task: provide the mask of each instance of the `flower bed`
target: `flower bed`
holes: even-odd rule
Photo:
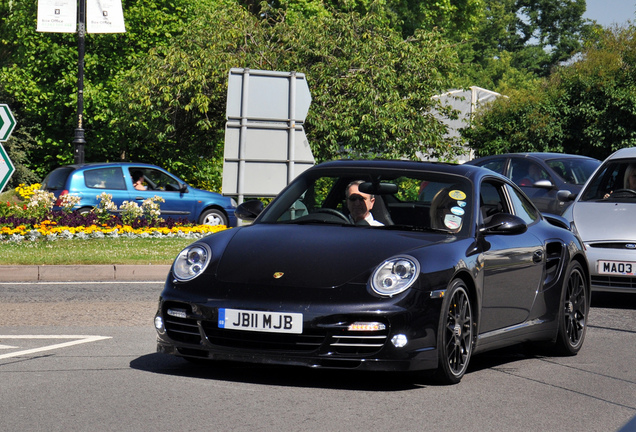
[[[107,194],[100,195],[100,204],[88,213],[82,214],[72,210],[75,200],[72,195],[65,195],[59,202],[63,209],[62,211],[51,211],[56,198],[51,194],[37,188],[21,185],[15,190],[21,197],[29,199],[23,203],[0,202],[0,241],[7,241],[11,242],[66,239],[115,238],[121,237],[132,238],[144,238],[179,237],[197,239],[227,229],[227,226],[194,225],[185,220],[163,219],[159,217],[159,203],[163,201],[158,197],[149,198],[140,206],[133,202],[123,202],[118,216],[110,212],[118,210],[111,201],[112,197]]]

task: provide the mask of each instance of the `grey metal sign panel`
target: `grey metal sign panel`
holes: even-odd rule
[[[316,163],[314,159],[302,126],[311,102],[311,96],[304,74],[292,72],[283,72],[242,69],[232,69],[229,74],[227,104],[227,117],[225,141],[222,190],[224,195],[237,195],[240,204],[245,196],[262,197],[271,197],[276,195],[299,174]]]
[[[269,197],[277,195],[289,182],[299,174],[315,164],[306,136],[302,127],[297,127],[293,132],[293,137],[290,129],[270,124],[252,125],[248,128],[241,128],[240,124],[229,122],[226,126],[222,190],[225,195],[244,195],[260,197]],[[245,134],[245,140],[241,147],[241,134]]]
[[[233,68],[229,75],[226,114],[228,119],[249,118],[255,120],[268,120],[281,121],[294,120],[300,122],[305,120],[311,101],[310,91],[304,74],[293,72],[280,72]]]
[[[263,162],[247,162],[245,167],[247,172],[258,171],[258,176],[246,175],[243,186],[243,196],[260,197],[274,197],[288,184],[286,170],[287,172],[287,164],[272,162],[267,163]],[[225,195],[238,195],[238,184],[226,184],[226,178],[238,178],[239,168],[239,162],[230,162],[226,161],[224,165],[224,171],[223,190]],[[295,164],[296,175],[300,174],[309,168],[314,164]],[[234,192],[227,192],[233,188]],[[227,171],[228,177],[224,176]]]

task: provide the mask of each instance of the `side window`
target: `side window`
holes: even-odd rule
[[[99,189],[124,190],[126,189],[124,181],[122,169],[119,167],[110,167],[106,168],[101,168],[84,171],[84,180],[86,187],[90,188]]]
[[[510,178],[518,185],[524,187],[530,187],[537,181],[544,179],[552,180],[546,170],[536,163],[525,160],[514,159],[511,161]]]
[[[527,198],[512,187],[508,185],[506,185],[509,195],[511,199],[514,210],[514,214],[521,218],[526,224],[530,224],[535,221],[538,217],[538,211],[536,208]]]
[[[507,212],[507,207],[503,192],[501,183],[493,181],[484,181],[481,186],[480,191],[480,209],[482,222],[487,221],[494,215],[498,213]]]
[[[486,168],[503,175],[504,173],[506,158],[502,158],[500,159],[488,160],[488,161],[484,163],[479,165],[480,166]]]
[[[179,192],[180,186],[178,180],[159,170],[148,168],[139,168],[131,167],[129,170],[131,177],[136,172],[141,172],[143,175],[143,182],[147,189],[148,190]]]

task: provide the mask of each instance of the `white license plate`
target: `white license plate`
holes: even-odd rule
[[[263,332],[290,333],[301,334],[303,327],[303,315],[299,313],[269,312],[222,308],[218,310],[218,328]]]
[[[610,261],[603,261],[599,260],[597,263],[597,272],[600,274],[606,274],[627,275],[631,276],[635,274],[636,270],[636,262]]]

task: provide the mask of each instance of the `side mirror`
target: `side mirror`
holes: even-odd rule
[[[538,188],[546,189],[550,189],[554,188],[554,187],[553,183],[550,180],[544,179],[536,181],[533,185],[533,187]]]
[[[180,183],[179,192],[182,193],[187,193],[188,191],[188,185],[184,183],[182,183],[181,185]]]
[[[567,190],[561,190],[557,192],[557,199],[560,201],[566,202],[573,201],[576,199],[577,196],[578,195]]]
[[[264,207],[263,203],[259,200],[249,200],[239,205],[235,211],[236,217],[242,220],[252,221],[263,211]]]
[[[480,231],[482,234],[495,234],[504,235],[521,234],[527,230],[527,226],[523,220],[517,216],[506,213],[498,213],[487,219]]]

